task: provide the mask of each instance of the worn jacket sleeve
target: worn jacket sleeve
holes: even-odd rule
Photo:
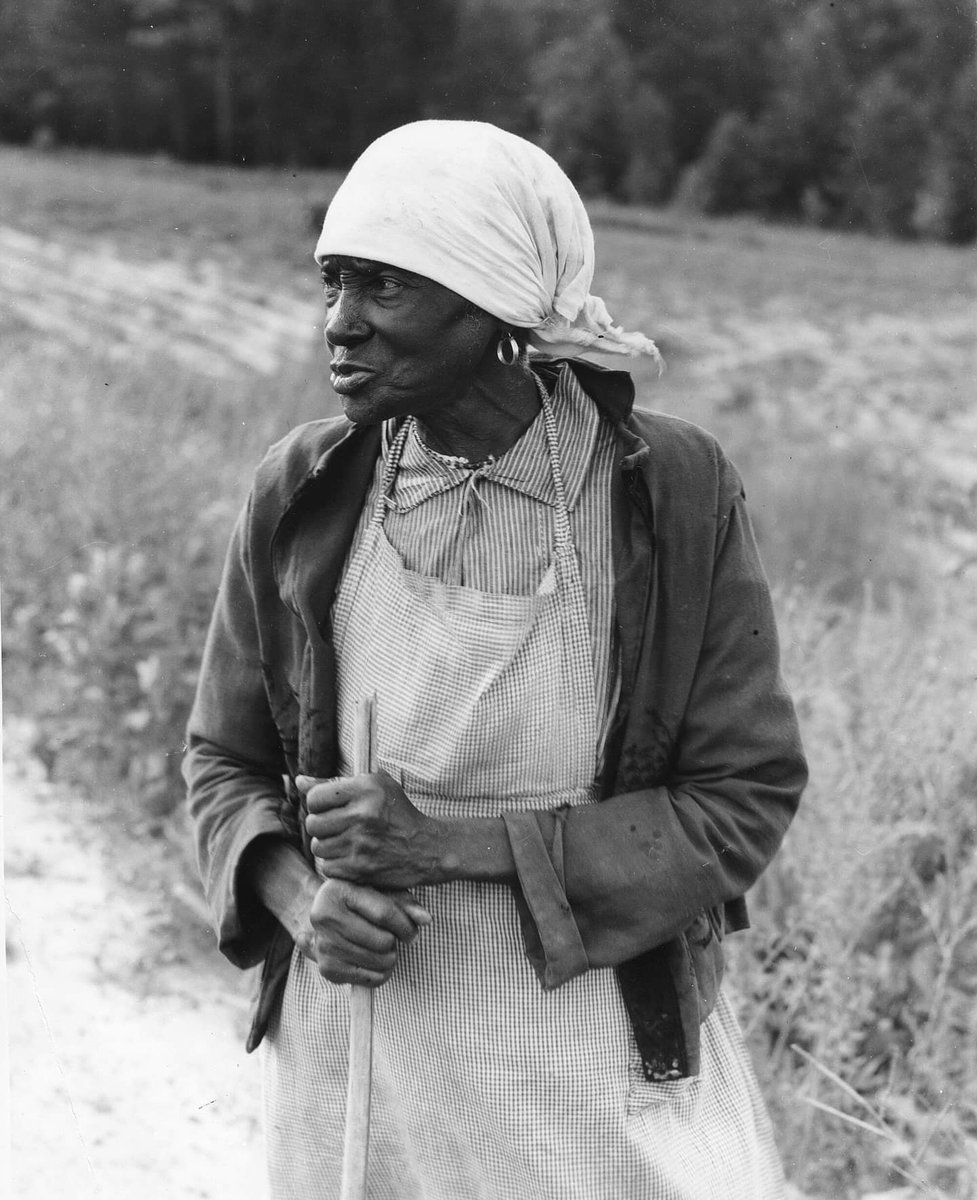
[[[741,494],[736,496],[720,523],[705,626],[685,713],[676,737],[666,785],[615,795],[601,803],[546,813],[510,814],[506,819],[518,873],[528,954],[544,986],[555,987],[590,967],[615,966],[677,936],[703,911],[743,896],[775,853],[797,805],[807,777],[793,707],[780,678],[778,645],[771,600]]]
[[[276,921],[248,890],[240,868],[247,851],[257,838],[271,836],[296,841],[284,817],[283,759],[280,741],[270,711],[263,682],[259,639],[248,550],[249,501],[234,530],[207,639],[195,700],[188,726],[188,748],[184,765],[199,868],[222,952],[235,964],[247,968],[263,958]]]

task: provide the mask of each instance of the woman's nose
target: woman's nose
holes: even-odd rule
[[[327,307],[324,334],[326,342],[330,345],[344,346],[357,343],[369,336],[370,329],[362,311],[362,306],[351,292],[345,290],[340,292],[335,302]]]

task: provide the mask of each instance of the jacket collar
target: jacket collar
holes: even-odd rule
[[[635,391],[633,379],[628,372],[604,367],[585,359],[552,359],[541,357],[533,357],[533,367],[551,388],[564,365],[568,366],[582,386],[583,390],[598,406],[614,425],[627,420],[634,405]]]
[[[546,369],[560,369],[564,363],[569,367],[586,393],[616,430],[621,448],[620,467],[630,473],[651,455],[647,444],[631,430],[629,423],[635,401],[635,385],[629,372],[604,367],[584,359],[540,360],[535,368],[542,374]]]

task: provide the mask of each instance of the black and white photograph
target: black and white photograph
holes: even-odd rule
[[[0,1195],[31,1200],[977,1200],[977,6],[961,0],[0,0],[0,599],[4,957],[0,985]]]

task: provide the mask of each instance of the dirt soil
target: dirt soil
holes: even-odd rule
[[[42,769],[22,751],[23,733],[8,725],[5,730],[3,812],[5,857],[6,991],[10,1065],[10,1182],[0,1179],[0,1193],[16,1200],[232,1200],[265,1200],[261,1123],[259,1058],[243,1051],[250,981],[223,963],[193,907],[193,896],[159,886],[159,861],[168,851],[157,829],[120,831],[117,804],[88,801],[46,781]]]

